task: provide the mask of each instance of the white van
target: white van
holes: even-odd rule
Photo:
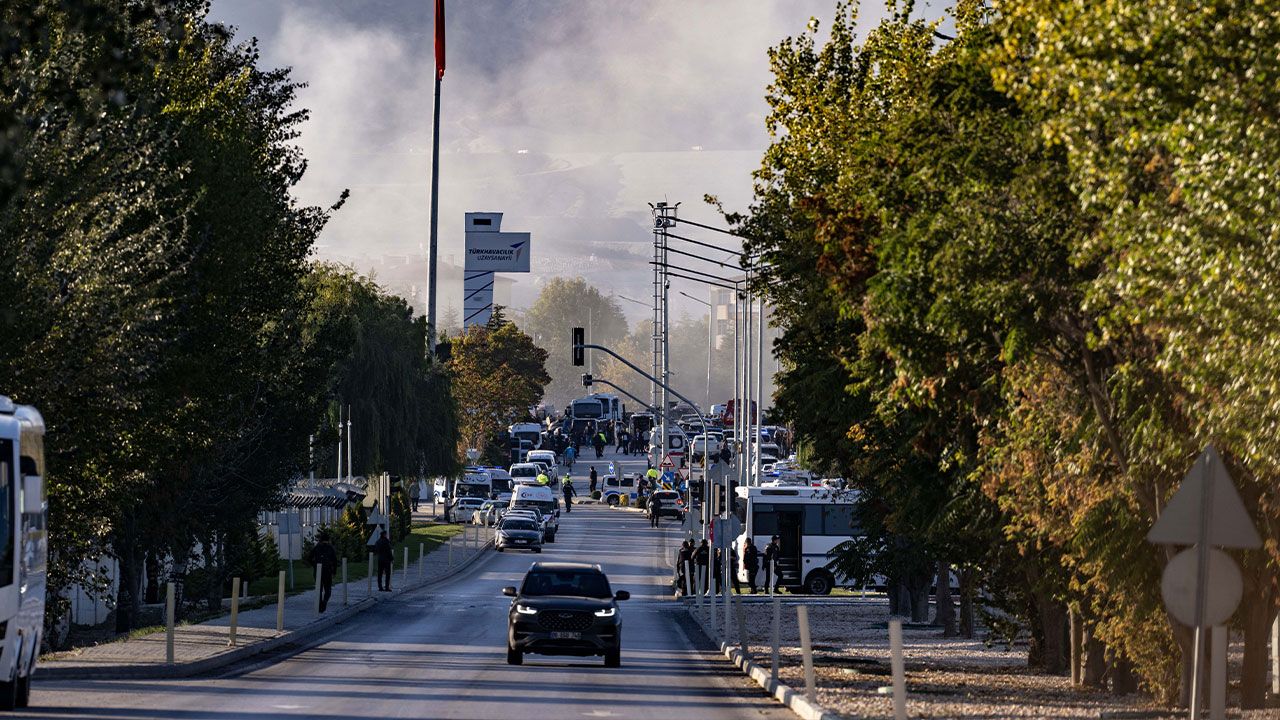
[[[519,484],[514,487],[514,491],[509,505],[510,509],[530,509],[541,514],[546,530],[546,542],[554,542],[555,535],[558,530],[559,502],[553,490],[549,486]]]
[[[529,463],[543,462],[549,467],[554,469],[557,464],[556,452],[549,450],[534,450],[529,452],[525,461]]]

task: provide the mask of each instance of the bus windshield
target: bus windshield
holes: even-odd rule
[[[573,416],[576,418],[599,418],[603,415],[601,402],[598,400],[580,400],[572,402]]]

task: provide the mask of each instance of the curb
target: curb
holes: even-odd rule
[[[484,551],[492,547],[493,541],[489,540],[471,557],[461,562],[448,572],[433,579],[406,586],[384,597],[367,597],[334,614],[319,618],[300,627],[270,638],[223,652],[203,659],[171,664],[106,664],[99,666],[60,667],[56,664],[37,663],[35,675],[42,679],[65,680],[169,679],[195,676],[233,664],[291,643],[306,643],[327,630],[387,600],[445,582],[455,577],[487,555]]]
[[[718,641],[719,650],[749,678],[757,683],[762,689],[804,720],[841,720],[842,716],[824,708],[783,682],[773,680],[769,670],[749,658],[744,658],[739,648]],[[686,604],[685,611],[694,622],[709,637],[713,637],[703,625],[701,619]]]

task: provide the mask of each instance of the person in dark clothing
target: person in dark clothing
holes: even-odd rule
[[[752,594],[757,593],[756,576],[759,569],[759,549],[755,546],[753,538],[747,538],[743,554],[743,565],[746,572],[749,587]]]
[[[677,568],[677,585],[683,596],[689,596],[693,594],[690,588],[692,579],[686,571],[688,564],[692,561],[694,553],[694,548],[691,540],[685,540],[682,545],[678,555]]]
[[[375,542],[374,551],[377,562],[377,581],[379,591],[391,591],[391,578],[393,558],[393,548],[387,533],[379,529],[379,539]]]
[[[779,536],[773,535],[770,542],[766,547],[764,553],[765,587],[766,592],[773,592],[776,588],[777,581],[776,572],[776,563],[779,557],[780,549]]]
[[[654,496],[649,500],[648,505],[649,514],[651,523],[651,527],[658,528],[662,503],[660,497]]]
[[[313,547],[310,554],[309,561],[314,567],[320,589],[319,610],[322,614],[325,611],[332,592],[333,577],[338,560],[336,551],[330,541],[330,533],[326,530],[320,530],[317,542]]]
[[[617,439],[616,444],[615,452],[620,453],[625,453],[626,451],[629,438],[628,432],[624,429],[616,434]]]
[[[593,495],[597,487],[598,475],[594,466],[590,466],[589,479],[589,489]]]
[[[741,588],[738,570],[739,564],[739,558],[735,547],[731,547],[729,552],[730,556],[730,576],[732,587],[734,593],[741,594],[742,590]]]
[[[600,432],[595,435],[592,439],[592,443],[595,450],[596,456],[598,459],[603,457],[603,452],[606,441],[604,433]]]
[[[723,553],[720,548],[715,548],[713,555],[712,573],[714,577],[715,594],[720,594],[722,586]]]
[[[708,576],[708,572],[710,561],[710,548],[707,540],[703,539],[694,554],[694,562],[697,574],[694,584],[695,589],[697,589],[699,579],[702,583],[702,590],[709,592],[710,584],[710,580]]]
[[[566,513],[571,512],[572,502],[572,498],[576,496],[576,493],[573,487],[571,478],[567,473],[562,482],[562,490],[565,506]]]

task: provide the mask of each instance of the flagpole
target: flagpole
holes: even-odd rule
[[[438,229],[440,120],[441,82],[441,73],[437,71],[434,86],[433,140],[431,185],[429,264],[428,291],[428,326],[427,330],[428,354],[434,356],[435,350],[437,310],[436,306]]]

